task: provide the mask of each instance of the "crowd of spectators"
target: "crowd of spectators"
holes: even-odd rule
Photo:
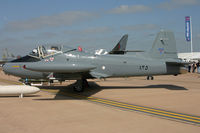
[[[194,62],[188,66],[188,72],[192,72],[193,73],[197,72],[200,73],[200,63],[199,60],[196,64],[196,62]]]

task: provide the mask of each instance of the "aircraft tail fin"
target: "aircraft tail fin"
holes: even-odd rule
[[[157,35],[155,40],[154,41],[152,48],[150,51],[150,56],[153,58],[160,58],[158,59],[167,58],[178,58],[177,54],[176,43],[175,38],[173,32],[169,31],[160,31]]]
[[[120,40],[117,44],[109,53],[110,54],[124,54],[124,52],[126,49],[127,42],[128,38],[128,34],[125,34]]]

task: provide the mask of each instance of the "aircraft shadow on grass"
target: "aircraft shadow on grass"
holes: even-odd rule
[[[99,86],[97,83],[93,82],[89,82],[89,87],[84,90],[84,92],[80,93],[74,92],[73,89],[74,84],[73,84],[66,86],[42,86],[38,87],[41,89],[45,89],[50,92],[55,90],[59,92],[56,92],[56,96],[53,98],[48,98],[34,99],[37,100],[73,100],[71,99],[78,100],[86,100],[87,98],[88,97],[93,95],[103,90],[110,89],[160,89],[164,88],[170,90],[188,90],[187,88],[179,86],[167,84],[152,85],[144,86]],[[80,98],[76,98],[76,96],[74,97],[69,95],[77,95],[82,97]]]

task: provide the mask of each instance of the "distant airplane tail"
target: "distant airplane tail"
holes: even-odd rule
[[[15,56],[11,53],[9,53],[6,47],[3,51],[2,59],[7,60],[9,58],[15,58]]]
[[[178,58],[177,54],[176,43],[175,38],[173,32],[169,31],[160,31],[157,35],[152,47],[152,49],[150,51],[150,56],[154,58],[160,58],[158,59],[167,58]]]
[[[127,42],[128,38],[128,34],[125,34],[120,40],[117,44],[109,53],[110,54],[124,54],[124,52],[126,49]]]

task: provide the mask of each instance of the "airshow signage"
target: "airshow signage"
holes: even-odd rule
[[[191,26],[190,28],[191,25],[190,16],[186,16],[185,19],[185,33],[186,41],[189,41],[187,42],[191,41]]]
[[[186,16],[185,19],[185,33],[186,41],[191,43],[191,52],[193,52],[193,48],[192,37],[192,25],[191,16]]]

